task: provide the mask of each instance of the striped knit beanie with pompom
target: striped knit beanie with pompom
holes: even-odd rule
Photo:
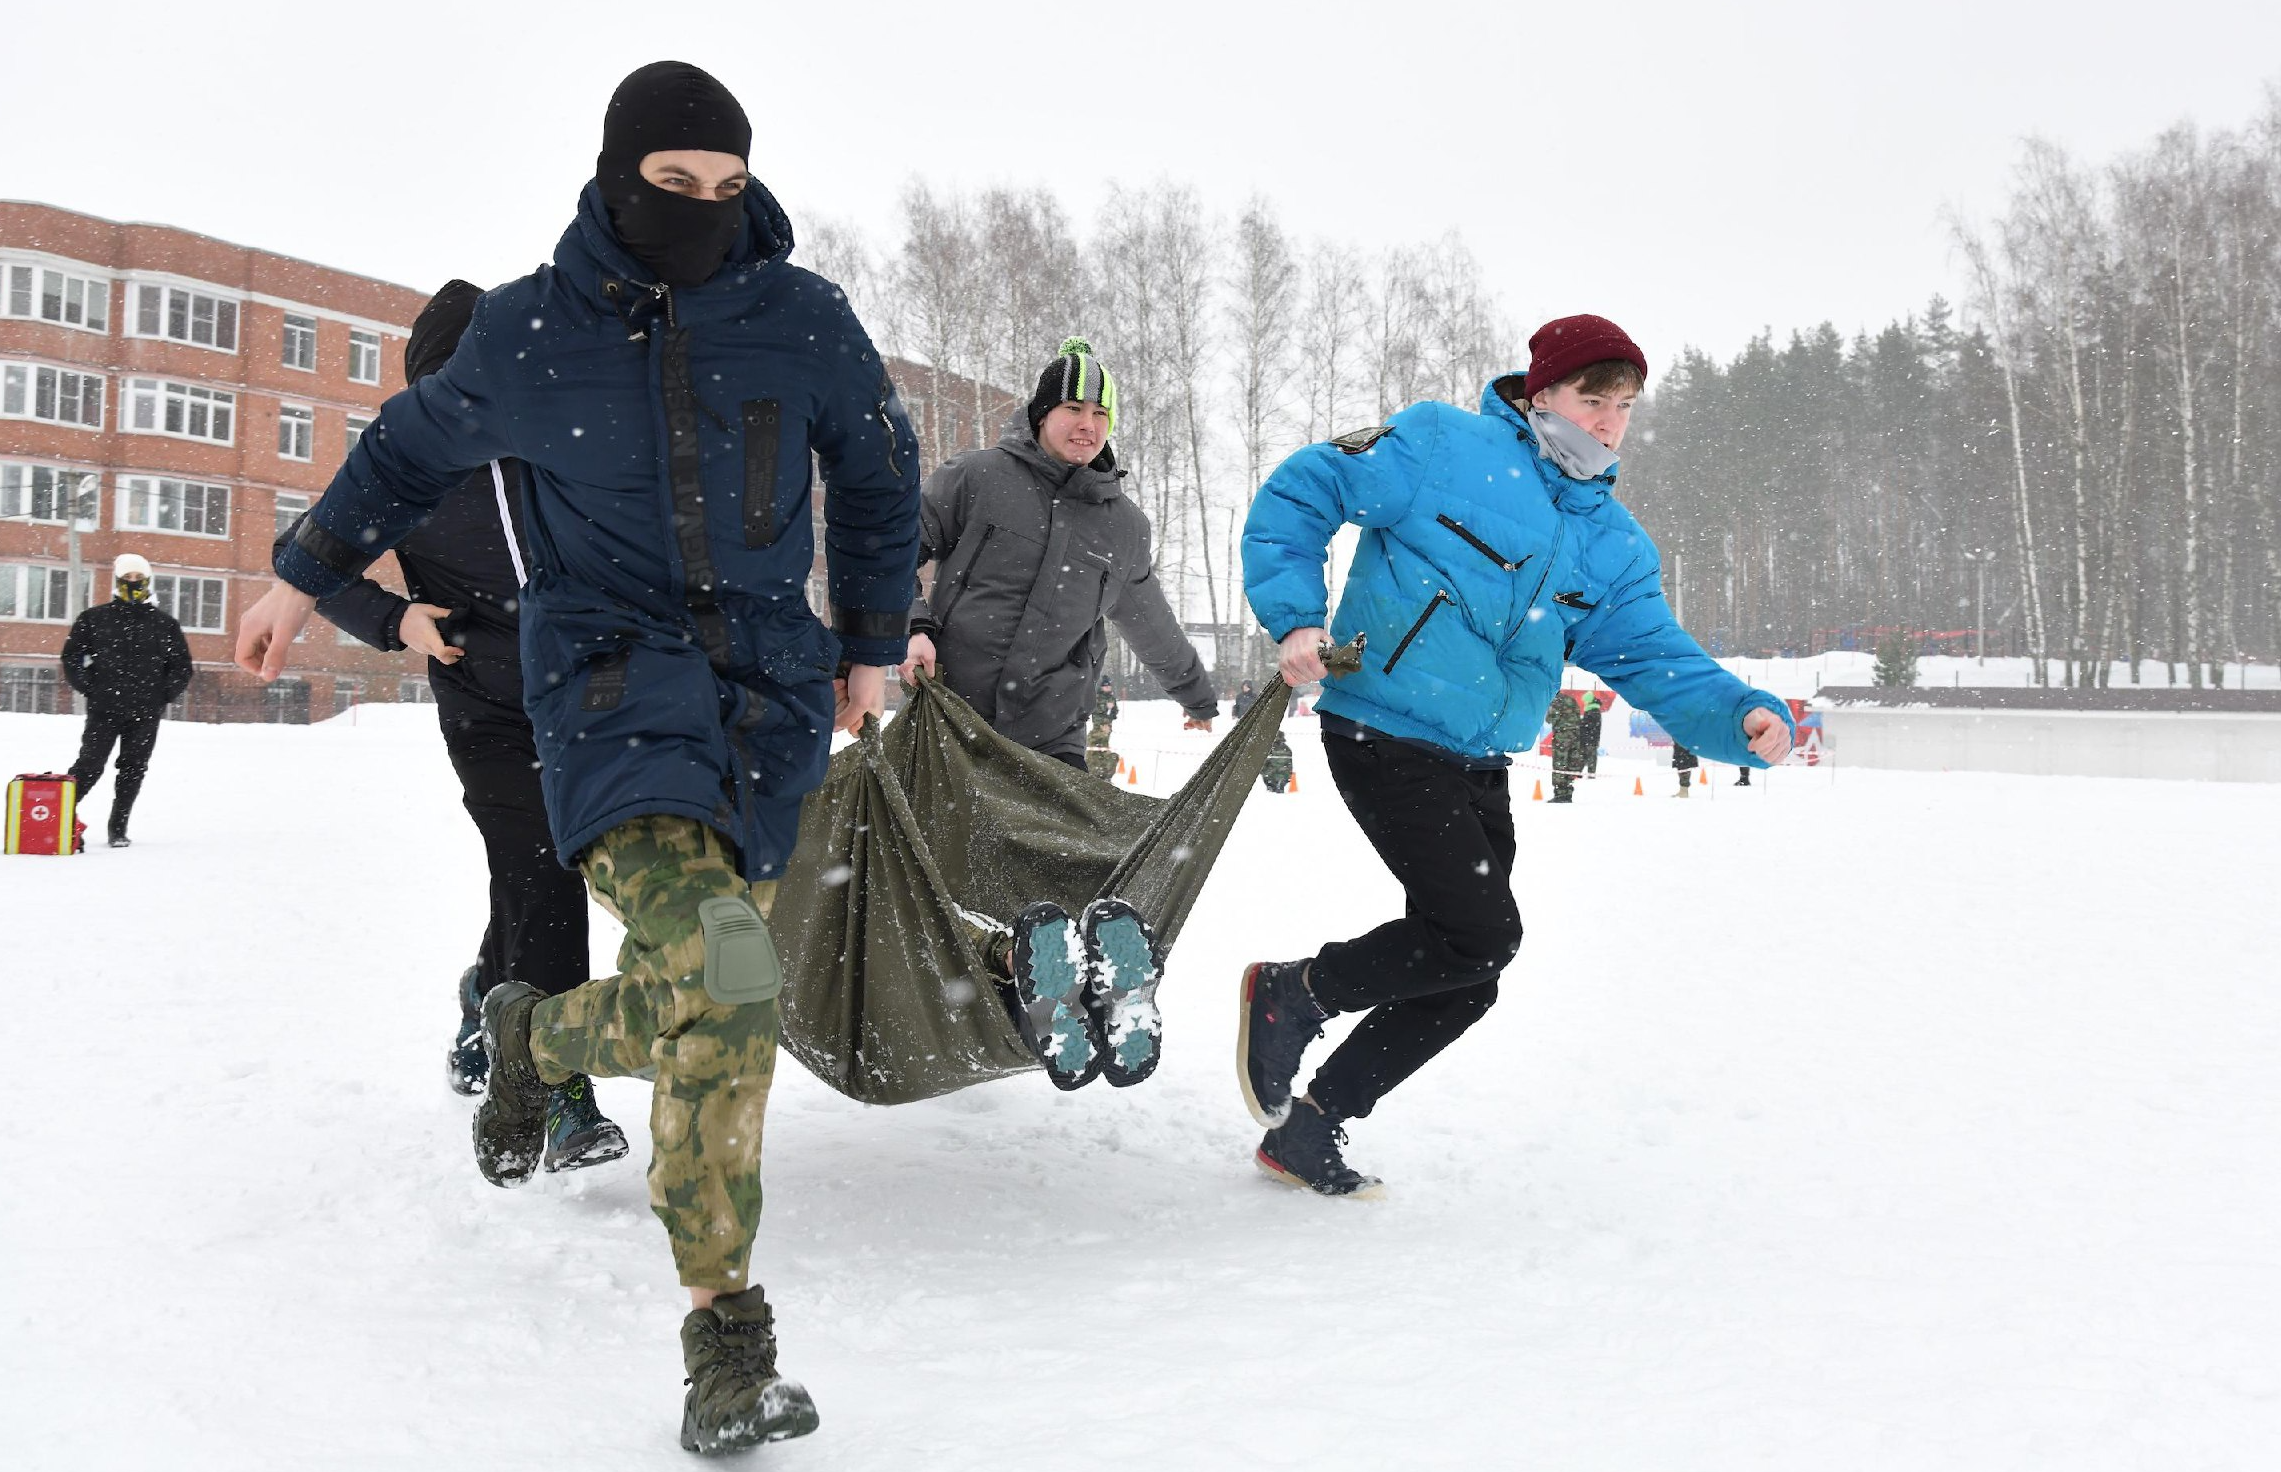
[[[1027,420],[1034,436],[1048,412],[1064,402],[1097,402],[1107,411],[1109,438],[1115,435],[1118,409],[1117,384],[1085,338],[1073,336],[1063,342],[1056,357],[1044,368],[1027,409]]]

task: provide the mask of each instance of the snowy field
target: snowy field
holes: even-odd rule
[[[2281,927],[2273,897],[2281,787],[1818,770],[1671,800],[1669,770],[1612,762],[1569,809],[1518,802],[1526,944],[1490,1017],[1353,1132],[1350,1158],[1390,1182],[1378,1202],[1316,1200],[1260,1178],[1231,1063],[1237,972],[1391,915],[1397,895],[1348,822],[1302,719],[1296,796],[1256,795],[1167,972],[1167,1062],[1146,1087],[1061,1094],[1027,1077],[896,1110],[847,1103],[786,1062],[772,1108],[757,1272],[779,1309],[785,1366],[816,1393],[824,1429],[745,1461],[784,1469],[1944,1469],[2267,1468],[2281,1442]],[[637,1140],[635,1159],[502,1193],[481,1183],[440,1064],[483,916],[482,863],[426,709],[379,709],[318,728],[166,726],[128,852],[0,861],[11,1060],[0,1089],[0,1468],[680,1468],[678,1322],[686,1306],[645,1199],[646,1087],[605,1080],[600,1099]],[[62,767],[77,739],[70,718],[0,715],[0,773]],[[1185,766],[1171,708],[1132,706],[1119,732],[1159,787]]]

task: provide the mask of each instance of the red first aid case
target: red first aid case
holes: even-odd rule
[[[84,825],[76,819],[76,785],[68,775],[53,773],[19,775],[8,783],[5,828],[5,853],[14,854],[72,855],[80,850]]]

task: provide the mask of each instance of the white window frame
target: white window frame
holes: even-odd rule
[[[119,420],[119,431],[128,434],[145,434],[233,446],[236,417],[235,393],[172,380],[136,377],[128,380]],[[194,433],[189,428],[203,411],[210,432]],[[169,418],[177,418],[183,428],[168,428]],[[222,427],[219,435],[210,431],[218,421]]]
[[[229,488],[225,485],[163,476],[121,473],[118,477],[116,524],[117,528],[227,541],[230,534]],[[210,529],[218,519],[220,530]]]
[[[173,615],[186,633],[219,633],[227,630],[228,579],[193,573],[153,572],[151,603]],[[199,605],[186,617],[180,605],[184,591],[191,591]],[[210,623],[203,621],[210,610],[213,617]]]
[[[353,706],[364,702],[365,692],[365,681],[358,677],[335,675],[333,683],[332,705],[334,716],[344,714]]]
[[[54,662],[42,664],[0,664],[0,712],[47,714],[70,713],[70,692]],[[19,702],[28,698],[28,704]]]
[[[0,361],[0,418],[37,421],[96,432],[102,431],[107,384],[104,375],[70,367],[20,360]],[[74,406],[74,417],[65,417],[60,411],[67,398]],[[92,419],[88,417],[88,386],[93,385]],[[38,413],[43,394],[52,412]]]
[[[92,587],[92,569],[82,569],[75,607],[69,589],[70,570],[67,566],[25,563],[0,563],[0,622],[18,622],[66,625],[87,607]],[[66,606],[58,612],[52,607],[60,594]],[[41,611],[36,614],[29,612],[36,602]]]
[[[36,261],[0,259],[0,317],[47,323],[101,335],[109,335],[111,279],[99,274],[74,271]],[[52,280],[57,312],[51,317],[46,310]],[[79,299],[76,311],[72,300],[75,289]]]
[[[273,507],[274,525],[273,537],[283,536],[294,522],[309,509],[312,498],[306,494],[279,492],[274,495]]]
[[[234,355],[238,352],[244,313],[242,301],[236,297],[167,282],[138,281],[131,284],[125,329],[128,337],[171,341]],[[199,337],[201,309],[204,314],[205,338]]]
[[[344,455],[355,448],[374,421],[373,416],[350,414],[345,417],[345,434]]]
[[[74,519],[61,514],[66,495],[77,501],[77,519],[83,532],[100,529],[101,474],[74,467],[32,462],[0,461],[0,520],[61,526]],[[41,514],[36,507],[43,491],[38,483],[42,472],[46,472],[49,514]],[[96,482],[92,487],[81,486],[75,494],[61,491],[60,482],[66,478],[82,483],[90,477]]]
[[[436,703],[432,687],[425,676],[403,676],[398,679],[397,701],[403,704],[423,704],[432,705]]]
[[[313,461],[314,456],[314,410],[312,406],[281,402],[278,415],[278,454],[281,459],[303,462]]]
[[[309,314],[286,312],[283,318],[280,361],[283,366],[292,370],[312,373],[316,371],[319,337],[318,317]],[[297,362],[292,350],[297,340],[305,339],[307,362]]]
[[[376,385],[380,383],[382,375],[381,362],[382,339],[380,334],[364,329],[351,329],[349,336],[349,360],[348,379],[354,383]]]

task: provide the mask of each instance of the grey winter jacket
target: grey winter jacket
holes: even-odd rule
[[[1216,715],[1216,697],[1201,656],[1183,634],[1151,569],[1150,527],[1141,509],[1123,493],[1110,450],[1085,467],[1067,466],[1040,448],[1024,416],[1015,417],[995,447],[957,456],[936,470],[924,486],[920,559],[937,564],[931,593],[912,606],[912,627],[936,640],[940,677],[1004,737],[1047,755],[1083,754],[1086,720],[1104,656],[1103,618],[1112,619],[1131,648],[1193,719]]]

